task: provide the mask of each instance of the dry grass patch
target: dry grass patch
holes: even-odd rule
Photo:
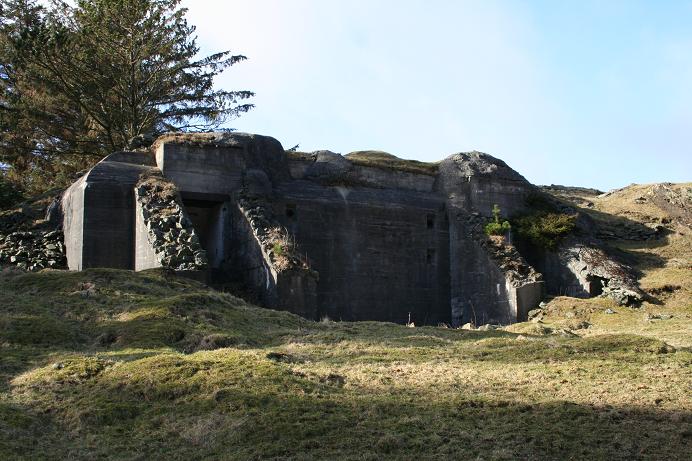
[[[204,286],[153,271],[144,274],[101,270],[78,273],[40,273],[0,278],[0,322],[15,322],[2,331],[0,365],[5,385],[0,388],[0,459],[34,458],[83,459],[384,459],[685,459],[689,449],[692,402],[688,395],[692,352],[679,345],[675,351],[664,345],[675,332],[669,329],[652,330],[645,336],[622,333],[635,328],[623,314],[600,318],[603,300],[554,299],[544,324],[519,324],[510,331],[470,331],[431,327],[415,328],[383,323],[311,322],[286,313],[252,307],[231,296],[212,292]],[[556,329],[570,311],[595,323],[584,338],[532,332],[530,328]],[[66,296],[78,284],[95,283],[97,297]],[[119,339],[106,346],[95,341],[106,330]],[[48,341],[36,341],[52,324],[58,332]],[[681,318],[679,334],[692,322]],[[27,322],[17,322],[18,315],[31,316]]]

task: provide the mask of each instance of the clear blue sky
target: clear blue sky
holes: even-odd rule
[[[255,110],[229,124],[238,130],[275,136],[287,148],[299,143],[302,150],[328,149],[342,153],[366,149],[380,149],[405,158],[433,161],[461,151],[479,150],[500,157],[534,183],[590,186],[606,190],[633,183],[692,181],[692,1],[621,1],[303,0],[186,0],[189,21],[198,27],[199,43],[205,53],[227,49],[247,55],[250,60],[232,67],[218,79],[219,88],[255,90]]]

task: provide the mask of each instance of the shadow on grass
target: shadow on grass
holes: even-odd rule
[[[240,383],[234,374],[225,382],[215,382],[213,391],[190,382],[183,388],[171,387],[157,367],[148,378],[122,383],[101,375],[94,380],[52,390],[59,400],[44,399],[34,407],[12,407],[9,411],[17,422],[10,430],[16,439],[31,444],[37,425],[21,423],[52,414],[61,421],[60,430],[42,434],[42,446],[33,447],[33,456],[78,459],[352,459],[521,459],[688,460],[692,434],[692,411],[669,411],[652,408],[583,405],[565,401],[520,402],[477,395],[473,390],[461,388],[455,393],[436,394],[432,388],[421,394],[414,390],[350,390],[327,384],[318,384],[280,368],[256,372]],[[12,443],[3,445],[8,459],[28,453],[22,444]],[[187,369],[177,368],[171,371],[185,376]]]
[[[666,263],[666,259],[661,256],[654,253],[643,251],[637,251],[652,248],[650,244],[642,242],[642,245],[627,244],[626,246],[622,245],[615,245],[611,243],[605,247],[608,255],[625,264],[633,268],[637,277],[643,276],[643,271],[665,267]]]
[[[60,424],[56,422],[54,417],[42,411],[25,406],[4,401],[0,401],[0,459],[8,460],[31,459],[59,459],[62,448],[56,442],[60,437],[58,428]]]
[[[646,242],[650,245],[663,246],[667,243],[662,239],[672,232],[666,228],[659,228],[659,230],[655,230],[638,221],[623,216],[615,215],[605,212],[589,208],[577,207],[580,212],[588,216],[593,222],[596,228],[596,233],[611,232],[612,238],[616,238],[630,242]],[[634,236],[650,236],[650,239],[630,238]]]

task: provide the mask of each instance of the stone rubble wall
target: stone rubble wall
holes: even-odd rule
[[[173,184],[159,177],[149,177],[139,182],[135,188],[135,196],[138,207],[141,211],[141,216],[143,223],[147,230],[148,241],[158,263],[162,267],[183,271],[205,270],[209,266],[205,250],[201,247],[199,238],[190,220],[186,215],[176,188]]]
[[[317,283],[320,275],[310,268],[306,258],[300,255],[293,237],[274,218],[270,207],[263,198],[256,197],[250,198],[245,195],[238,200],[238,208],[245,221],[245,227],[252,236],[249,241],[255,241],[258,247],[257,255],[261,254],[262,261],[244,261],[250,265],[259,263],[266,268],[265,284],[255,287],[261,294],[262,302],[268,307],[290,311],[304,317],[316,319],[317,313]]]
[[[26,231],[14,232],[7,235],[0,235],[0,264],[10,264],[29,271],[38,271],[45,268],[60,269],[65,269],[67,265],[62,230],[54,230],[50,231]]]
[[[297,253],[293,239],[284,228],[273,219],[271,209],[263,200],[255,199],[241,198],[238,202],[239,208],[249,223],[255,236],[268,256],[271,267],[277,273],[290,269],[301,268],[307,268],[307,262]],[[275,247],[278,243],[282,248],[281,254],[276,254]]]

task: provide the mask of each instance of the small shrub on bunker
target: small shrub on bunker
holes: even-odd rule
[[[497,235],[498,236],[502,236],[511,230],[511,226],[509,222],[505,220],[501,222],[500,215],[501,211],[498,205],[494,204],[492,211],[493,215],[493,220],[487,223],[484,228],[485,234],[489,236]]]
[[[574,231],[576,223],[576,215],[571,215],[562,213],[542,212],[539,212],[520,217],[515,220],[515,228],[519,236],[527,240],[533,245],[550,250],[554,250],[565,237]]]

